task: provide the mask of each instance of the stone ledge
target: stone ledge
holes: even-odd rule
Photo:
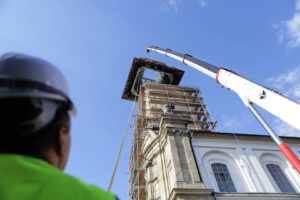
[[[296,200],[300,199],[300,193],[293,194],[289,193],[216,193],[216,196],[221,200],[241,199],[248,200],[262,200],[273,199],[292,200]]]
[[[300,193],[293,194],[287,193],[216,193],[218,200],[237,200],[241,199],[246,200],[266,200],[270,199],[287,200],[296,200],[300,199]],[[168,199],[169,200],[179,200],[183,199],[188,200],[186,199],[197,200],[210,200],[208,199],[214,200],[213,194],[211,189],[187,189],[173,188],[173,189]]]
[[[169,200],[189,199],[201,199],[205,200],[210,199],[211,196],[213,200],[212,190],[210,189],[189,189],[173,188],[173,189],[168,199]]]

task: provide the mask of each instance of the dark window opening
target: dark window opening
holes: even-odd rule
[[[273,179],[279,188],[281,192],[286,193],[296,193],[295,189],[292,186],[283,172],[279,166],[274,164],[267,164],[266,166]]]
[[[230,174],[226,165],[221,163],[215,163],[211,165],[211,166],[213,170],[214,175],[219,188],[220,192],[226,192],[230,193],[237,192],[231,177]]]

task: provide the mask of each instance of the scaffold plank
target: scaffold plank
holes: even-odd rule
[[[193,107],[200,107],[205,104],[200,103],[196,103],[183,101],[172,101],[157,99],[150,99],[150,104],[161,104],[165,105],[178,106]]]
[[[194,99],[192,100],[202,99],[202,97],[187,95],[186,95],[182,92],[177,92],[166,90],[168,91],[154,90],[150,90],[149,92],[149,96],[151,99],[151,96],[161,97],[174,98],[184,98],[186,97],[188,99]]]
[[[190,92],[192,93],[199,92],[199,89],[197,89],[189,87],[181,87],[168,85],[160,84],[152,84],[146,83],[143,85],[145,85],[147,89],[152,89],[163,90],[165,91],[166,89],[169,90],[185,92]]]

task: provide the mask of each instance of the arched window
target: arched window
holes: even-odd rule
[[[275,182],[279,188],[281,192],[286,193],[296,193],[295,189],[292,186],[285,175],[282,171],[280,167],[278,165],[272,164],[267,164],[266,166],[268,170]]]
[[[237,192],[231,177],[227,167],[225,164],[219,163],[212,163],[211,166],[213,170],[214,175],[219,188],[220,192],[229,192],[227,193]]]

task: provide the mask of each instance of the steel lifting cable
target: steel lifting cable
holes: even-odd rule
[[[128,121],[125,131],[122,142],[120,148],[116,163],[114,169],[110,182],[108,190],[108,192],[110,192],[114,179],[115,174],[119,163],[120,157],[123,147],[124,143],[128,130],[129,125],[131,120],[133,111],[135,106],[136,99],[136,95],[131,109],[131,110]]]

